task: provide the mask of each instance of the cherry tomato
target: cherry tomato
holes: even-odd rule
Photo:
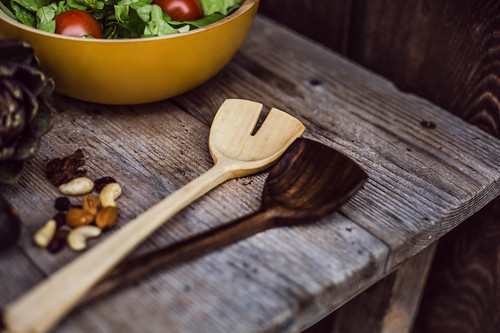
[[[60,14],[55,17],[56,24],[55,33],[67,36],[76,37],[81,37],[85,35],[89,35],[95,38],[103,38],[103,32],[101,27],[98,21],[90,14],[86,12],[81,10],[71,9]]]
[[[157,5],[175,21],[192,21],[197,20],[203,18],[203,14],[201,5],[199,0],[154,0],[153,3]]]

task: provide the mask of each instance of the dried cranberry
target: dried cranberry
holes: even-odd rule
[[[103,177],[94,181],[94,187],[97,192],[100,193],[105,186],[110,183],[116,183],[116,181],[114,178],[110,177]]]
[[[69,232],[67,229],[65,229],[61,228],[56,231],[56,233],[53,238],[50,242],[47,247],[47,250],[51,253],[56,253],[63,249],[66,244],[66,238]]]
[[[59,211],[66,211],[70,209],[71,208],[71,204],[69,198],[65,197],[60,197],[55,200],[55,209],[57,209]]]
[[[53,218],[56,222],[56,224],[58,228],[66,224],[66,213],[61,211],[62,212],[57,213]]]

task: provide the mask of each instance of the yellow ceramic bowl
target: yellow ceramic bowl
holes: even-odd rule
[[[239,9],[219,22],[189,32],[160,37],[136,39],[106,40],[80,39],[44,32],[24,25],[10,18],[0,10],[0,38],[10,38],[28,41],[33,47],[42,67],[46,69],[54,79],[57,91],[68,96],[87,101],[108,104],[138,104],[166,99],[185,92],[205,82],[223,68],[231,59],[243,42],[250,28],[258,7],[259,0],[244,0]]]

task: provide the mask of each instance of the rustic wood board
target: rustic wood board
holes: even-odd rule
[[[166,328],[170,332],[295,332],[310,325],[379,279],[390,270],[440,237],[498,195],[500,191],[500,142],[423,100],[398,91],[387,81],[270,21],[258,16],[246,42],[233,61],[216,77],[196,90],[171,100],[139,106],[107,106],[80,102],[56,94],[54,102],[59,110],[53,130],[45,137],[39,153],[28,166],[26,174],[17,187],[1,188],[20,212],[26,227],[18,247],[0,255],[2,280],[0,306],[5,304],[76,256],[70,249],[53,256],[31,245],[31,235],[55,212],[52,205],[58,191],[44,179],[43,170],[48,160],[82,148],[88,158],[89,177],[115,176],[125,191],[119,200],[120,225],[212,166],[207,144],[210,121],[225,98],[245,98],[261,102],[267,107],[277,107],[299,117],[307,127],[305,135],[342,151],[360,163],[370,176],[369,182],[339,212],[308,226],[268,231],[196,260],[150,276],[119,292],[75,310],[56,330],[62,332],[163,332]],[[221,224],[256,209],[266,172],[255,176],[229,181],[196,202],[175,217],[135,251],[136,255]],[[421,120],[435,122],[435,129],[422,128]]]
[[[499,195],[498,180],[500,165],[499,140],[480,131],[432,104],[413,95],[400,92],[388,81],[361,69],[355,64],[337,56],[319,45],[310,43],[305,47],[303,38],[286,30],[277,31],[276,25],[256,25],[239,57],[219,77],[222,84],[230,81],[232,90],[245,92],[246,98],[260,98],[266,105],[285,108],[302,119],[309,129],[305,135],[325,142],[343,151],[364,165],[371,177],[365,189],[370,194],[357,196],[346,207],[357,207],[352,210],[342,209],[342,212],[389,244],[393,252],[387,270],[422,249]],[[176,99],[200,119],[199,114],[210,114],[208,108],[215,108],[208,101],[202,104],[188,95]],[[221,94],[220,85],[206,85],[204,95],[208,97]],[[429,130],[421,125],[422,121],[432,122],[437,127]],[[270,98],[265,100],[262,92],[267,92]]]
[[[441,0],[393,1],[389,0],[373,1],[320,0],[312,2],[297,0],[267,0],[260,3],[261,12],[318,41],[361,65],[389,79],[400,89],[415,93],[500,139],[500,71],[497,65],[500,41],[498,37],[500,28],[496,21],[500,13],[500,2],[496,0],[470,1]],[[414,332],[435,333],[455,332],[458,326],[462,332],[497,332],[500,325],[498,298],[492,290],[500,290],[500,257],[496,255],[500,237],[500,197],[441,239],[435,262],[431,272]],[[321,325],[327,324],[330,319],[317,326],[320,333],[327,331]],[[483,278],[478,279],[478,270]]]
[[[330,321],[330,326],[320,328],[312,326],[306,333],[320,332],[337,333],[371,333],[375,332],[386,333],[392,332],[403,333],[411,333],[422,295],[421,291],[426,280],[438,242],[435,242],[403,263],[392,273],[378,282],[333,313],[318,325],[325,324]]]

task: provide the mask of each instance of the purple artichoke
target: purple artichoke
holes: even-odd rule
[[[38,150],[40,139],[51,127],[54,113],[53,109],[47,101],[54,88],[53,80],[39,67],[32,48],[28,43],[15,40],[0,40],[0,184],[14,184],[21,175],[24,162],[35,154]]]

